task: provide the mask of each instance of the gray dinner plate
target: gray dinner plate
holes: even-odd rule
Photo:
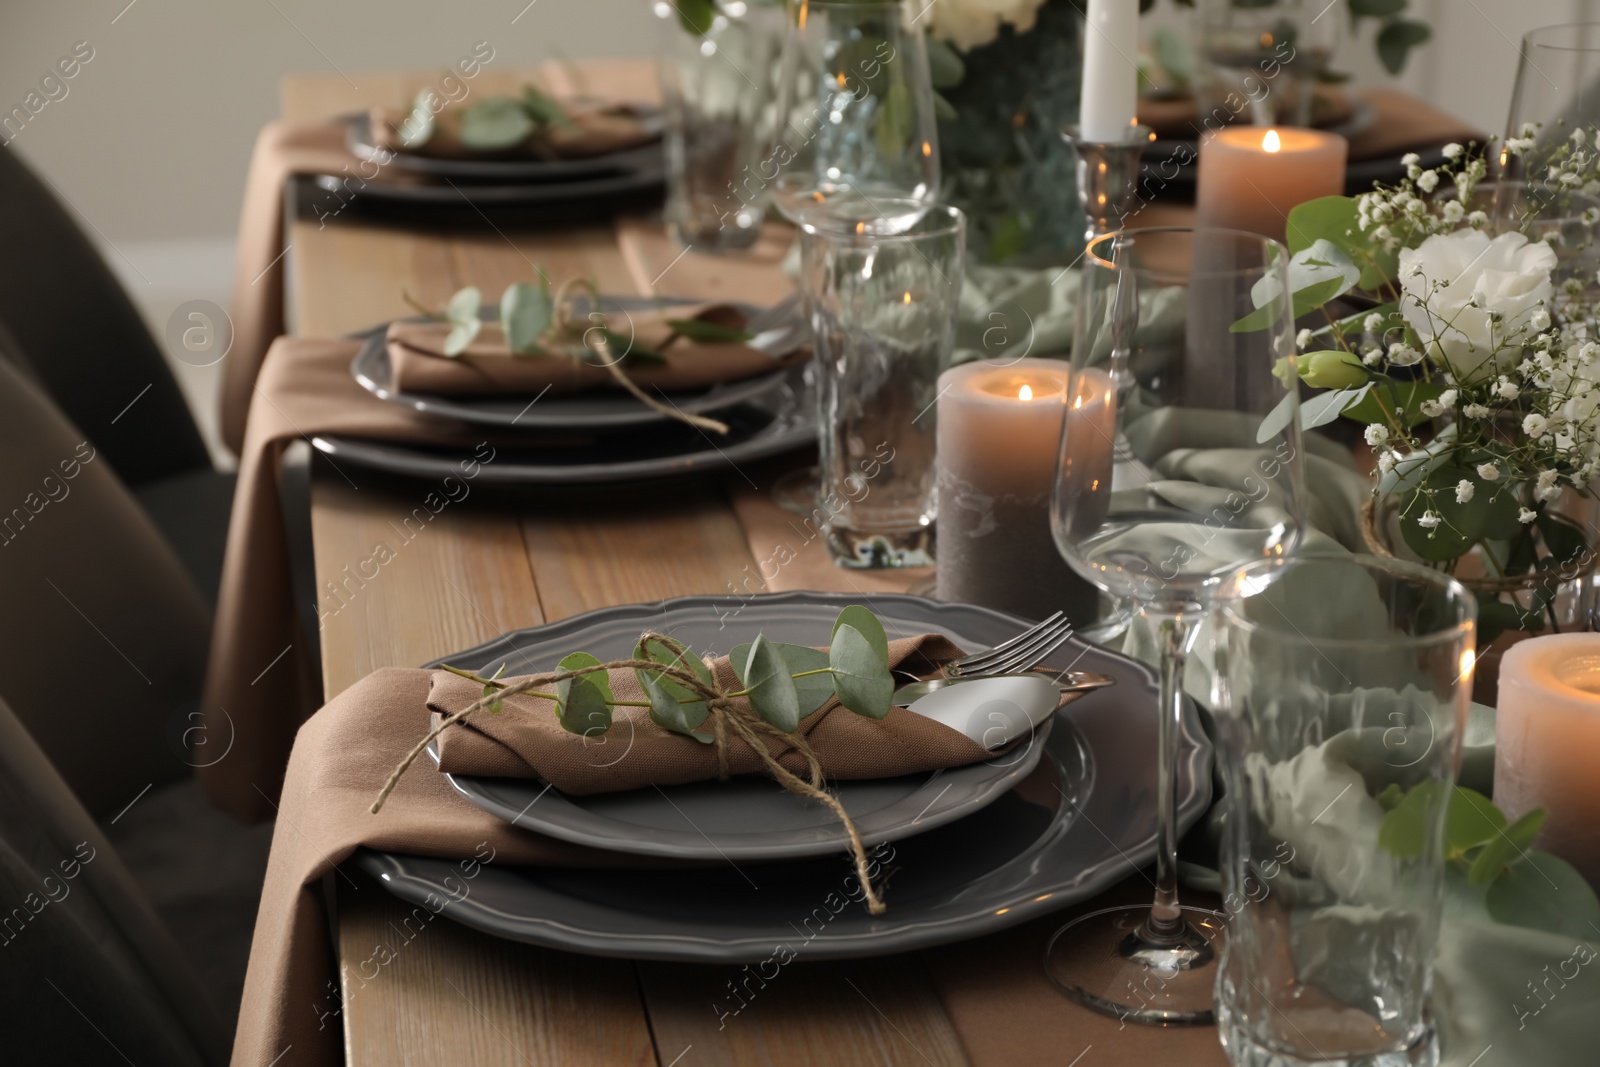
[[[607,430],[664,423],[668,418],[617,389],[590,390],[582,393],[541,397],[517,396],[453,397],[401,391],[394,379],[383,327],[369,334],[351,364],[352,377],[376,397],[425,413],[475,424],[509,427],[532,431],[577,429]],[[785,371],[775,366],[775,370],[736,382],[722,383],[700,390],[660,394],[665,400],[687,414],[706,414],[750,400],[782,385]],[[612,312],[655,310],[660,304],[652,299],[603,296],[602,308]],[[762,309],[746,305],[736,305],[749,319],[761,313]],[[488,317],[494,310],[486,307],[483,314]]]
[[[544,160],[524,157],[512,157],[461,159],[442,158],[401,150],[379,149],[373,142],[369,112],[357,113],[345,116],[347,148],[360,159],[421,174],[472,182],[504,182],[509,183],[574,181],[659,168],[663,150],[659,137],[664,130],[664,121],[658,109],[639,108],[635,110],[657,139],[635,147],[588,158]]]
[[[848,839],[837,817],[826,808],[792,794],[763,776],[739,776],[729,780],[571,797],[552,790],[540,779],[490,778],[446,774],[452,786],[473,804],[514,824],[550,836],[613,851],[673,858],[759,862],[838,854],[848,847]],[[987,806],[1027,777],[1038,763],[1054,722],[1050,721],[1017,748],[980,763],[923,774],[880,779],[831,782],[830,787],[851,817],[865,846],[899,840],[942,826]],[[608,765],[626,757],[629,738],[607,738],[590,750],[596,764]],[[492,673],[498,664],[478,664],[476,669]],[[468,661],[448,656],[445,661],[458,666]],[[530,673],[527,665],[506,673]]]
[[[722,859],[692,870],[610,871],[514,867],[490,863],[464,883],[456,861],[365,851],[355,861],[400,898],[434,908],[471,927],[510,939],[596,955],[693,961],[760,962],[782,946],[808,960],[899,952],[979,936],[1081,901],[1126,877],[1153,858],[1156,848],[1156,753],[1159,703],[1154,673],[1132,660],[1075,641],[1053,659],[1061,666],[1110,674],[1119,684],[1087,695],[1058,712],[1037,766],[1017,787],[973,814],[912,837],[874,847],[879,866],[894,872],[886,891],[888,913],[874,918],[851,897],[852,873],[845,854],[766,864]],[[693,597],[606,609],[509,635],[451,660],[526,671],[581,648],[601,656],[626,654],[645,627],[667,631],[699,651],[722,652],[756,632],[795,643],[816,641],[843,606],[865,598],[798,591],[749,597]],[[940,631],[968,650],[990,646],[1018,633],[1026,621],[990,609],[875,593],[869,601],[893,637]],[[1189,827],[1209,805],[1212,750],[1186,701],[1177,803],[1181,828]]]
[[[716,417],[729,424],[732,432],[726,438],[670,421],[582,440],[550,442],[532,438],[510,444],[496,439],[492,460],[482,462],[477,481],[502,485],[567,486],[657,481],[728,468],[813,445],[816,439],[816,402],[809,383],[809,368],[801,365],[786,372],[774,387],[733,407],[717,410]],[[401,444],[323,434],[311,437],[313,447],[337,464],[347,463],[397,475],[434,479],[460,474],[461,464],[474,458],[473,449]]]

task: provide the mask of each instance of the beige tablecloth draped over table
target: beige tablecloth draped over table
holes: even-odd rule
[[[377,671],[330,702],[300,729],[288,769],[252,949],[232,1060],[234,1067],[270,1067],[292,1044],[298,1067],[332,1067],[342,1062],[342,1018],[325,1012],[338,1003],[328,992],[337,975],[320,880],[359,847],[499,865],[617,868],[661,867],[662,862],[588,849],[514,827],[461,799],[426,760],[411,768],[377,816],[367,810],[392,769],[430,726],[429,695],[433,672],[409,668]],[[1043,943],[1060,918],[1049,918],[1000,935],[926,953],[941,998],[974,1067],[1014,1067],[1019,1064],[1069,1063],[1090,1045],[1096,1065],[1137,1067],[1162,1062],[1224,1067],[1214,1028],[1166,1030],[1121,1024],[1072,1005],[1046,980],[1040,962]]]

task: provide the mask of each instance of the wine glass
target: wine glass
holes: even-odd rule
[[[925,41],[914,10],[906,0],[843,2],[786,0],[789,24],[779,64],[776,126],[773,143],[757,177],[770,182],[774,204],[793,222],[804,209],[833,198],[904,199],[931,204],[939,189],[939,155],[933,93]]]
[[[1080,917],[1057,931],[1046,950],[1046,970],[1059,987],[1082,1003],[1127,1020],[1165,1024],[1209,1022],[1221,919],[1213,913],[1180,906],[1176,870],[1176,804],[1185,658],[1194,645],[1198,625],[1225,576],[1244,563],[1292,554],[1301,539],[1305,511],[1287,250],[1278,242],[1252,234],[1220,229],[1146,229],[1115,232],[1091,241],[1084,258],[1081,300],[1051,513],[1053,538],[1069,566],[1106,592],[1136,603],[1159,648],[1161,701],[1156,804],[1156,888],[1154,905],[1109,908]]]
[[[1546,177],[1543,162],[1553,150],[1565,143],[1577,127],[1587,129],[1600,123],[1600,22],[1544,27],[1524,35],[1507,126],[1507,139],[1531,135],[1535,146],[1520,156],[1501,153],[1500,162],[1508,178],[1538,181]]]

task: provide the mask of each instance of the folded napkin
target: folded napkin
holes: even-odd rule
[[[647,126],[633,109],[615,103],[591,99],[559,100],[568,121],[550,125],[513,148],[489,152],[468,147],[461,142],[459,129],[463,107],[444,107],[434,118],[434,132],[424,144],[406,149],[400,141],[399,130],[410,112],[380,107],[369,112],[374,145],[392,150],[448,159],[504,159],[508,158],[563,159],[591,158],[636,147],[660,139],[660,132]],[[478,101],[468,99],[466,107]]]
[[[378,402],[350,377],[349,366],[360,342],[281,339],[274,343],[263,362],[240,459],[203,698],[209,726],[235,739],[228,757],[198,771],[209,800],[243,820],[270,818],[295,730],[316,707],[319,687],[295,612],[278,477],[281,456],[288,442],[324,432],[379,439],[477,446],[484,438],[472,428],[426,416],[401,405]],[[478,451],[486,462],[493,456],[492,445]]]
[[[291,1062],[302,1067],[333,1067],[344,1062],[338,1000],[326,994],[339,986],[321,879],[360,847],[465,861],[466,877],[474,875],[477,863],[599,868],[658,868],[671,865],[641,857],[590,849],[522,830],[475,807],[454,793],[443,777],[416,766],[402,778],[378,815],[368,810],[395,765],[428,730],[429,671],[390,668],[373,673],[328,704],[299,730],[283,787],[275,833],[254,934],[232,1058],[235,1067],[264,1067]],[[291,1045],[291,1060],[281,1059]]]
[[[506,699],[504,712],[494,716],[481,712],[446,730],[439,738],[440,771],[475,775],[543,778],[563,793],[580,795],[707,780],[719,776],[715,746],[698,743],[656,727],[644,708],[616,707],[612,732],[630,739],[626,760],[596,759],[593,742],[562,729],[550,700],[523,695]],[[815,753],[827,778],[842,780],[891,777],[974,763],[993,757],[993,753],[951,728],[903,708],[893,708],[884,720],[872,720],[850,712],[833,699],[802,721],[800,731]],[[963,651],[941,635],[924,635],[890,642],[890,666],[925,676]],[[439,716],[461,711],[482,697],[482,685],[441,670],[434,674],[427,704]],[[728,737],[728,765],[731,774],[766,774],[764,762],[741,738]],[[617,700],[645,700],[633,670],[613,670],[608,677]],[[808,764],[794,747],[768,739],[769,751],[784,768],[804,777]],[[724,692],[740,688],[726,656],[714,663],[715,676]]]
[[[444,356],[444,343],[451,326],[442,322],[409,320],[393,322],[388,331],[388,350],[396,384],[404,391],[445,395],[538,394],[548,388],[553,394],[600,387],[620,388],[612,374],[603,367],[563,354],[517,356],[511,353],[500,330],[483,330],[459,357]],[[617,311],[606,316],[607,327],[614,335],[661,354],[666,362],[631,361],[626,368],[628,376],[645,390],[686,390],[745,379],[790,366],[809,357],[803,348],[778,359],[744,344],[699,342],[674,334],[667,319],[694,319],[731,329],[743,329],[747,318],[739,309],[725,304],[707,304],[636,312]]]

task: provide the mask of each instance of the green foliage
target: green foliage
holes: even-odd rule
[[[890,711],[894,682],[886,663],[886,651],[880,652],[873,642],[854,626],[842,622],[835,627],[829,654],[829,662],[840,702],[851,711],[872,718],[883,718]]]
[[[1422,44],[1431,38],[1431,28],[1422,22],[1397,18],[1386,23],[1377,35],[1376,46],[1380,59],[1391,74],[1399,74],[1404,68],[1410,50]]]
[[[536,124],[519,101],[508,97],[489,97],[464,109],[461,114],[459,134],[462,145],[470,149],[487,152],[508,150],[524,142],[534,130]]]
[[[755,711],[766,721],[784,732],[792,732],[798,728],[800,717],[798,695],[793,678],[781,653],[762,635],[758,635],[750,648],[746,662],[741,666],[735,663],[735,670],[746,689],[746,695]]]
[[[480,290],[475,287],[467,287],[452,295],[445,313],[445,319],[452,327],[444,342],[443,351],[446,356],[454,357],[464,351],[476,337],[484,323],[479,315],[482,299]]]
[[[649,701],[651,720],[664,729],[703,741],[710,741],[693,733],[704,721],[710,712],[706,702],[682,684],[660,673],[636,668],[635,673]],[[650,660],[664,666],[689,671],[708,685],[712,684],[712,677],[706,665],[686,650],[681,656],[657,639],[642,641],[635,649],[633,658]]]
[[[716,14],[715,0],[674,0],[674,6],[677,12],[680,24],[685,31],[696,36],[702,36],[710,30]]]
[[[1325,241],[1341,249],[1361,270],[1357,284],[1363,290],[1374,291],[1395,278],[1398,268],[1398,251],[1387,251],[1363,236],[1358,224],[1358,205],[1354,198],[1343,196],[1329,196],[1305,202],[1291,209],[1287,221],[1286,242],[1292,254],[1297,255],[1312,248],[1318,241]]]
[[[606,732],[612,724],[611,702],[613,698],[605,672],[596,672],[557,683],[557,714],[564,729],[573,733],[590,736]],[[563,658],[558,664],[558,670],[567,671],[599,666],[600,662],[590,654],[579,652]]]
[[[778,643],[774,645],[783,657],[795,682],[801,720],[824,706],[836,694],[829,670],[829,657],[827,652],[807,646]],[[734,647],[730,654],[730,662],[735,663],[747,662],[751,644],[746,643]]]
[[[1415,426],[1430,417],[1422,412],[1422,404],[1438,399],[1448,388],[1442,383],[1422,380],[1400,381],[1381,375],[1373,375],[1373,387],[1362,400],[1343,409],[1342,416],[1363,423],[1389,423],[1398,419],[1407,427]]]
[[[875,135],[878,151],[884,158],[891,160],[898,158],[905,150],[913,132],[913,104],[910,90],[904,80],[897,78],[889,86],[882,99],[882,104],[876,123]]]
[[[542,354],[541,341],[549,327],[553,316],[553,302],[547,283],[536,286],[526,283],[517,283],[508,287],[502,296],[499,307],[500,319],[512,354]]]
[[[1405,543],[1422,558],[1431,562],[1445,562],[1460,557],[1482,538],[1502,538],[1514,535],[1520,529],[1516,518],[1521,507],[1510,488],[1500,484],[1485,484],[1466,468],[1448,462],[1429,471],[1417,488],[1403,496],[1400,526]],[[1462,479],[1474,483],[1477,490],[1467,503],[1457,503],[1456,486]],[[1437,513],[1443,521],[1432,530],[1424,529],[1415,521],[1430,509]]]
[[[881,621],[867,608],[857,605],[850,605],[841,611],[833,627],[832,636],[836,637],[840,629],[846,626],[853,627],[865,638],[883,664],[887,665],[889,656],[888,639]]]
[[[753,335],[746,331],[733,328],[717,323],[695,319],[669,319],[665,322],[676,334],[700,343],[744,343],[752,339]]]
[[[1546,819],[1544,809],[1535,809],[1513,823],[1486,798],[1476,791],[1428,780],[1401,794],[1399,787],[1391,783],[1377,799],[1387,812],[1379,832],[1379,846],[1402,860],[1421,857],[1437,829],[1440,810],[1449,789],[1443,845],[1445,863],[1471,886],[1487,886],[1484,902],[1491,917],[1497,922],[1577,937],[1588,937],[1600,923],[1600,900],[1584,878],[1564,860],[1529,848]]]

